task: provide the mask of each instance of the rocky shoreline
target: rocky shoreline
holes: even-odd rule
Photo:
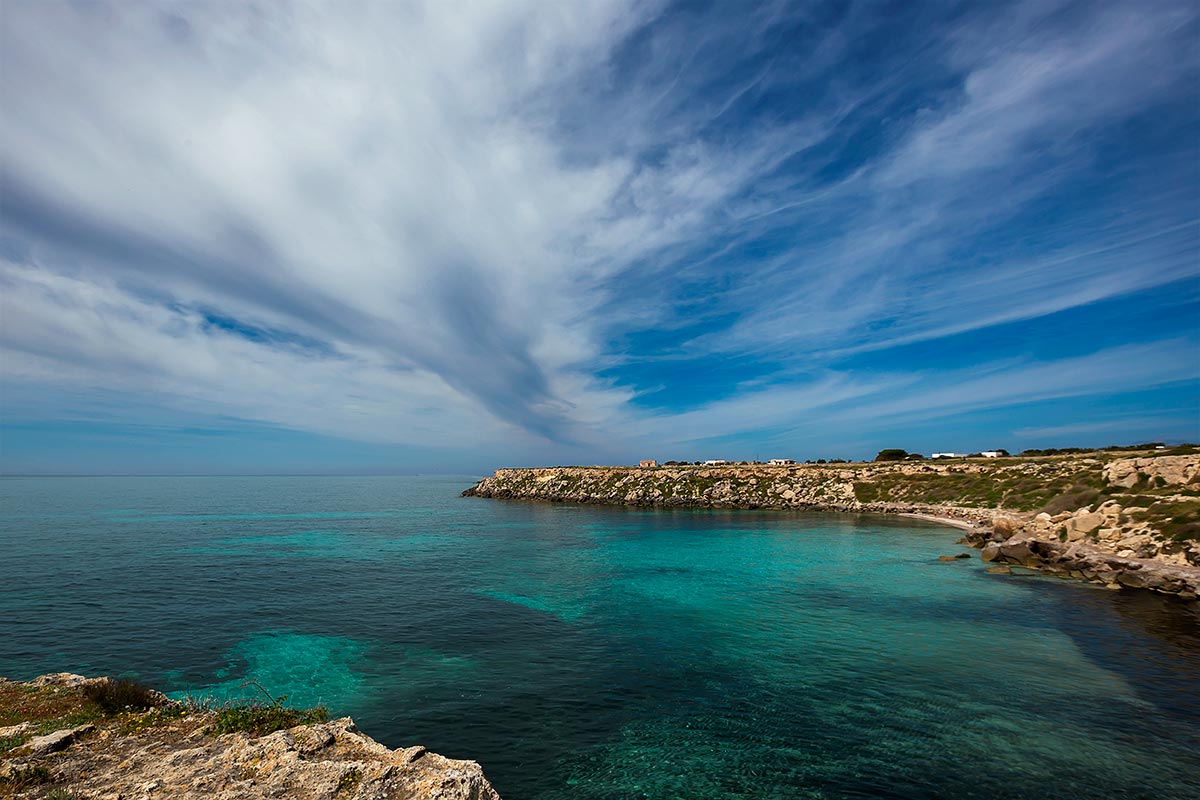
[[[416,746],[391,750],[358,730],[350,717],[295,725],[257,735],[259,731],[218,733],[218,711],[175,702],[154,691],[145,692],[141,707],[104,711],[88,698],[87,689],[112,680],[60,673],[21,683],[0,678],[0,719],[16,723],[0,727],[0,795],[21,798],[54,797],[96,800],[129,800],[160,797],[229,800],[282,797],[319,800],[500,800],[477,762],[449,759]]]
[[[463,492],[463,496],[558,503],[622,505],[638,507],[799,510],[902,515],[955,525],[968,531],[962,542],[982,549],[985,560],[1022,566],[1054,575],[1099,583],[1111,588],[1146,589],[1194,602],[1200,591],[1200,454],[1180,455],[1088,456],[980,462],[770,466],[759,464],[717,466],[619,467],[571,467],[500,469]]]
[[[1083,542],[1064,542],[1019,532],[1011,536],[1002,526],[989,532],[985,530],[965,538],[965,542],[982,549],[981,557],[984,561],[1015,565],[1038,570],[1046,574],[1098,583],[1112,589],[1145,589],[1172,596],[1184,601],[1195,602],[1200,594],[1200,568],[1167,564],[1158,560],[1118,556],[1109,551]]]

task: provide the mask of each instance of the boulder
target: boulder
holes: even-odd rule
[[[1121,551],[1128,551],[1139,554],[1143,557],[1149,557],[1154,555],[1157,551],[1157,547],[1154,542],[1153,537],[1147,534],[1137,534],[1120,540],[1116,546]]]
[[[999,533],[1004,533],[1010,536],[1021,529],[1021,521],[1005,515],[1001,515],[993,518],[992,523],[993,531]]]
[[[1123,586],[1134,588],[1147,588],[1149,583],[1147,576],[1138,571],[1123,572],[1117,573],[1116,582]]]
[[[1040,563],[1041,559],[1035,555],[1032,549],[1035,541],[1031,539],[1020,539],[1014,538],[1000,544],[1000,555],[1006,560],[1021,564]]]
[[[1099,529],[1104,524],[1104,516],[1098,512],[1086,511],[1087,510],[1075,513],[1067,522],[1069,540],[1073,532],[1083,535],[1087,535]]]
[[[36,756],[56,752],[67,748],[82,735],[94,730],[95,726],[91,724],[87,724],[75,728],[60,730],[43,736],[35,737],[28,742],[24,746],[28,754]]]

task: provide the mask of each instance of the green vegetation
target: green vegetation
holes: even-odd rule
[[[1031,511],[1040,509],[1052,500],[1072,492],[1093,491],[1097,497],[1105,484],[1101,468],[1097,465],[1080,468],[1069,474],[1035,468],[1028,470],[971,470],[963,467],[962,471],[942,472],[934,470],[910,473],[888,472],[854,484],[856,498],[862,502],[906,502],[936,504],[949,504]]]
[[[0,683],[0,728],[29,721],[34,726],[25,735],[0,738],[0,754],[17,749],[36,736],[89,723],[128,736],[161,726],[183,724],[198,727],[204,725],[215,735],[239,731],[258,736],[286,728],[326,721],[329,717],[326,707],[299,709],[285,706],[287,696],[271,697],[255,680],[244,684],[257,686],[270,699],[271,703],[243,703],[215,706],[190,700],[183,702],[164,701],[160,694],[133,681],[106,681],[82,687],[36,686],[14,682]],[[0,786],[11,787],[13,782],[0,773]]]
[[[0,727],[12,726],[27,721],[33,723],[34,729],[23,737],[10,737],[0,742],[0,752],[20,746],[31,737],[85,724],[101,722],[107,718],[107,713],[76,689],[56,686],[35,687],[17,683],[0,683]]]
[[[900,461],[904,460],[908,454],[906,450],[893,448],[879,451],[874,460],[877,462]]]
[[[12,682],[0,684],[0,728],[30,721],[34,727],[26,735],[0,738],[0,753],[13,750],[23,745],[32,737],[90,723],[100,725],[116,721],[125,729],[136,725],[139,729],[187,714],[176,704],[165,704],[160,694],[131,680],[114,680],[94,683],[81,688],[58,686],[33,686]],[[147,709],[154,709],[148,714],[142,713]]]
[[[949,471],[885,472],[854,482],[855,498],[864,503],[901,502],[999,508],[1027,512],[1041,511],[1052,515],[1084,508],[1094,508],[1109,500],[1116,500],[1124,509],[1135,509],[1121,520],[1144,522],[1167,538],[1179,541],[1200,539],[1200,486],[1195,483],[1183,485],[1169,484],[1160,476],[1138,475],[1137,483],[1131,487],[1109,485],[1104,477],[1104,466],[1109,459],[1031,459],[1019,465],[992,469],[980,466],[962,465]]]
[[[152,728],[176,722],[192,714],[204,710],[199,705],[192,703],[178,703],[167,706],[152,709],[145,713],[129,712],[121,715],[121,724],[119,730],[124,735],[139,733]]]
[[[1200,539],[1200,500],[1156,500],[1144,511],[1133,512],[1132,516],[1135,520],[1150,523],[1166,537],[1179,541]]]
[[[1185,443],[1168,447],[1162,442],[1149,442],[1131,445],[1111,445],[1101,448],[1066,447],[1061,448],[1029,449],[1022,451],[1019,455],[1027,457],[1083,454],[1087,453],[1123,455],[1138,452],[1150,452],[1156,455],[1191,455],[1200,452],[1200,446],[1192,443]]]
[[[1101,496],[1101,490],[1085,485],[1075,484],[1064,493],[1052,499],[1042,507],[1041,511],[1054,515],[1064,511],[1071,511],[1091,505]]]
[[[362,775],[361,771],[357,768],[352,768],[341,776],[338,782],[336,790],[337,794],[343,791],[350,791],[361,781]]]
[[[54,788],[44,795],[43,800],[83,800],[80,796],[68,790],[60,788]]]
[[[328,717],[328,710],[324,705],[306,709],[297,709],[286,706],[287,695],[273,696],[258,680],[250,679],[241,684],[242,687],[254,686],[268,698],[270,704],[252,703],[227,705],[217,708],[211,730],[217,735],[235,732],[246,732],[254,736],[261,736],[286,728],[326,721]]]
[[[227,706],[217,709],[210,730],[216,735],[237,732],[245,732],[255,736],[261,736],[283,729],[326,721],[328,717],[328,710],[323,706],[301,710],[279,705],[249,704]]]

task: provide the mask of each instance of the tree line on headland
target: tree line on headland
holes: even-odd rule
[[[1025,449],[1016,454],[1016,457],[1033,457],[1080,454],[1095,452],[1113,452],[1159,450],[1167,450],[1168,446],[1163,442],[1146,442],[1132,445],[1111,445],[1103,447],[1076,447]],[[921,453],[909,452],[900,448],[886,448],[878,452],[873,461],[878,462],[911,461],[930,460]],[[951,458],[1015,457],[1005,448],[996,448],[995,450],[950,456]],[[836,458],[830,459],[807,459],[802,463],[819,465],[857,463],[850,459]],[[705,466],[705,461],[669,460],[661,463],[664,467],[681,466]],[[1186,454],[1199,445],[1188,443],[1183,443],[1170,447],[1169,454]],[[765,462],[755,460],[723,462],[731,465],[760,465]],[[949,457],[944,455],[936,455],[932,458],[944,458]]]

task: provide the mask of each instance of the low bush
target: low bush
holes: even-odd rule
[[[1071,511],[1091,505],[1100,497],[1100,491],[1096,488],[1075,484],[1064,493],[1052,499],[1043,506],[1041,511],[1052,515],[1067,511]]]
[[[117,713],[129,710],[146,710],[157,707],[162,704],[162,696],[158,692],[130,679],[109,680],[90,684],[84,688],[84,695],[107,713]]]

